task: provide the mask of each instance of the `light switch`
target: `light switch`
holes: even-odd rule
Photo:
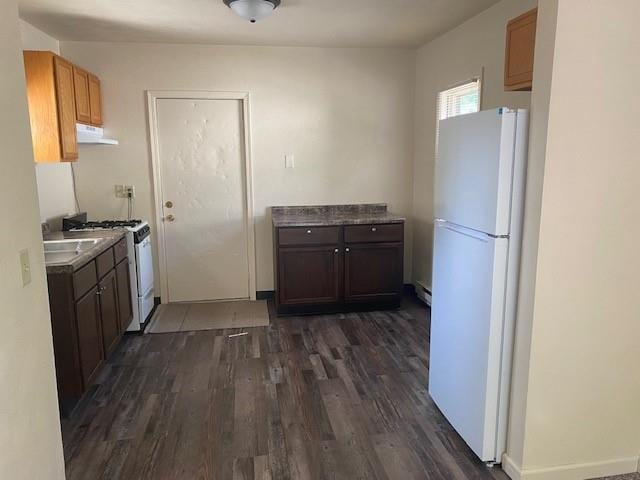
[[[20,251],[20,259],[21,269],[22,281],[23,287],[31,283],[31,276],[29,254],[28,249],[23,249],[25,250]]]
[[[294,155],[290,154],[289,155],[285,155],[285,168],[294,168],[295,166],[295,160]]]

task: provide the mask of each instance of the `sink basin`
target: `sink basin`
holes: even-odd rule
[[[61,240],[43,241],[44,245],[45,263],[49,264],[54,263],[66,263],[72,260],[77,256],[95,247],[103,238],[96,238],[94,239],[71,239]]]

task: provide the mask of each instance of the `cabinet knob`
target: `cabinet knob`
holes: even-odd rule
[[[371,230],[372,232],[376,232],[377,230],[377,228],[376,227],[372,227]]]
[[[335,248],[334,251],[334,253],[337,253],[335,254],[339,253],[339,249],[337,248]]]
[[[345,248],[345,252],[348,252],[346,253],[350,252],[350,248],[346,247],[348,248]]]
[[[310,229],[308,230],[306,230],[306,234],[311,234],[312,232]]]
[[[100,289],[96,291],[96,295],[100,296],[101,294],[102,296],[102,290]]]

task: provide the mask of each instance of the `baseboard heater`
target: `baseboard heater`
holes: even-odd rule
[[[417,297],[429,306],[431,306],[432,297],[431,288],[427,286],[421,281],[415,281],[415,289]]]

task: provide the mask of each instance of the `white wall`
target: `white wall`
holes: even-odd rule
[[[535,293],[535,278],[537,259],[545,159],[547,134],[555,42],[557,7],[557,0],[549,1],[540,1],[538,12],[533,86],[530,110],[530,125],[526,196],[524,218],[515,342],[512,375],[508,440],[509,461],[521,464],[524,438],[526,402],[531,336],[531,323]]]
[[[57,164],[36,164],[36,173],[39,198],[40,218],[41,222],[50,222],[53,229],[58,229],[60,225],[59,217],[76,211],[75,202],[73,192],[72,172],[70,163],[61,163]],[[20,19],[20,32],[23,50],[48,50],[60,54],[59,41],[26,22]]]
[[[25,86],[16,3],[12,0],[2,3],[0,10],[0,63],[2,67],[0,78],[0,143],[3,147],[0,181],[0,200],[5,207],[3,211],[4,227],[0,229],[0,317],[3,332],[0,336],[0,478],[16,480],[46,479],[55,480],[65,478],[53,361],[53,352],[42,244],[39,222],[35,175],[27,110]],[[27,287],[22,286],[18,251],[26,248],[30,251],[32,282]]]
[[[640,172],[640,146],[637,140],[640,129],[640,103],[634,95],[640,66],[636,59],[640,44],[640,4],[635,0],[617,0],[614,8],[604,0],[543,0],[540,20],[552,29],[555,21],[555,46],[543,48],[551,58],[535,60],[551,72],[550,78],[539,78],[548,99],[534,97],[534,105],[548,104],[548,126],[541,125],[532,140],[531,151],[544,154],[540,209],[539,236],[535,261],[532,308],[519,313],[519,328],[527,328],[531,334],[518,336],[520,352],[529,357],[525,368],[518,369],[526,386],[525,397],[511,416],[512,427],[507,463],[514,478],[537,479],[581,479],[637,471],[640,451],[640,362],[638,358],[640,331],[640,307],[638,303],[640,256],[637,239],[640,235],[638,191]]]
[[[65,57],[98,75],[102,82],[106,134],[121,140],[118,147],[84,147],[77,168],[80,205],[95,217],[123,217],[127,211],[124,200],[114,198],[114,184],[131,183],[137,187],[136,215],[153,221],[152,192],[145,89],[184,89],[250,92],[257,254],[257,290],[273,290],[271,222],[266,209],[272,205],[337,203],[388,202],[394,212],[411,217],[413,157],[414,51],[398,49],[287,48],[63,42],[60,46]],[[411,279],[411,224],[407,227],[406,278]],[[296,155],[296,168],[284,170],[284,156],[289,153]]]
[[[505,26],[509,20],[536,6],[537,0],[504,0],[422,47],[417,51],[416,83],[415,132],[413,191],[414,238],[413,243],[413,279],[431,285],[432,232],[433,228],[433,181],[434,169],[437,96],[438,92],[464,80],[483,74],[481,109],[488,109],[501,106],[525,108],[529,106],[530,94],[526,92],[504,92],[504,81]]]

